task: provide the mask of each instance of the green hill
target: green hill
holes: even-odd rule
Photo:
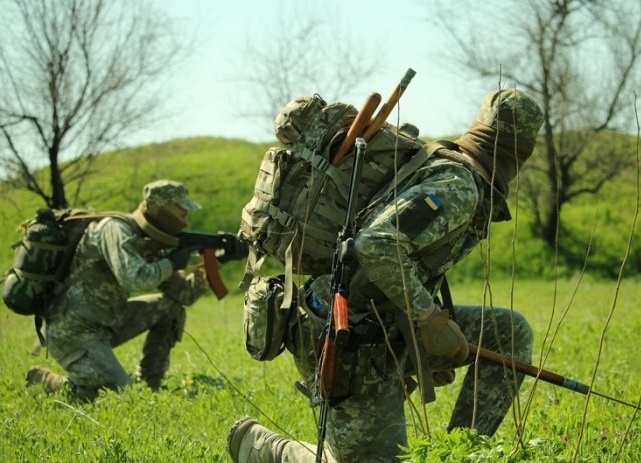
[[[242,207],[251,197],[259,164],[268,145],[223,138],[189,138],[100,154],[93,165],[93,173],[82,185],[80,192],[76,195],[77,183],[67,184],[67,194],[72,206],[90,206],[99,210],[134,210],[140,199],[142,185],[155,179],[170,178],[185,182],[193,198],[204,207],[192,216],[190,228],[207,232],[237,231]],[[530,231],[531,219],[526,210],[513,208],[514,221],[493,225],[490,239],[452,272],[451,280],[465,280],[483,278],[487,270],[483,256],[489,252],[492,257],[489,271],[496,276],[512,275],[513,268],[517,278],[541,278],[555,275],[568,276],[581,270],[589,248],[587,271],[597,276],[615,277],[626,251],[634,216],[637,195],[636,172],[628,172],[625,176],[607,186],[598,198],[590,197],[563,210],[563,221],[560,242],[564,259],[559,258],[539,240],[532,238]],[[43,203],[34,194],[12,189],[8,183],[2,184],[0,239],[5,245],[0,247],[0,266],[7,269],[14,253],[9,245],[20,238],[15,229],[17,224],[32,214]],[[635,240],[626,269],[626,276],[639,275],[641,271],[641,243]]]

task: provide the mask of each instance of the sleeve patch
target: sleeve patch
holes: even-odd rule
[[[438,198],[438,197],[433,194],[428,194],[424,200],[428,205],[431,209],[436,211],[442,207],[442,203]]]

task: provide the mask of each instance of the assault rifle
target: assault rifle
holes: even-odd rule
[[[344,225],[338,236],[336,249],[333,258],[332,273],[330,287],[332,296],[331,307],[328,313],[324,336],[324,344],[319,361],[316,393],[320,402],[320,408],[318,428],[318,441],[316,455],[316,462],[320,463],[322,459],[323,444],[325,439],[328,410],[333,395],[336,378],[336,370],[339,352],[347,343],[349,337],[348,316],[348,273],[355,254],[354,247],[354,238],[355,230],[354,221],[357,196],[357,187],[360,179],[364,154],[367,145],[364,139],[358,137],[355,142],[356,149],[350,182],[347,211]]]
[[[248,254],[248,246],[234,235],[229,233],[222,233],[214,234],[201,232],[185,231],[178,235],[178,247],[200,247],[203,260],[203,264],[209,285],[217,297],[221,299],[227,295],[228,291],[219,273],[218,264],[219,260],[223,262],[245,258]],[[224,251],[218,257],[216,251]]]
[[[511,358],[478,346],[473,344],[469,344],[470,354],[505,367],[552,384],[586,395],[592,394],[627,406],[637,410],[641,409],[640,404],[634,404],[598,392],[594,390],[588,385],[579,382],[575,380],[561,375]]]

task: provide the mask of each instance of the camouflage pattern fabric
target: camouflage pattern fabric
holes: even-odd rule
[[[478,115],[472,122],[467,130],[455,143],[468,152],[490,172],[494,174],[494,185],[505,197],[508,193],[510,181],[515,178],[519,170],[532,154],[536,142],[536,138],[544,120],[544,114],[539,105],[527,94],[519,90],[511,88],[494,91],[487,95],[480,108]]]
[[[382,314],[386,330],[392,341],[398,341],[399,334],[390,315],[396,310],[406,310],[414,320],[434,302],[433,288],[427,283],[468,254],[485,235],[490,212],[482,180],[468,168],[451,160],[435,158],[399,187],[396,201],[382,201],[355,238],[359,265],[350,284],[350,314],[371,313],[365,321],[377,320],[372,314],[372,302],[388,305]],[[407,445],[406,423],[404,413],[404,383],[408,350],[404,344],[391,350],[380,340],[378,344],[360,344],[354,349],[345,348],[339,367],[352,388],[350,396],[330,409],[326,441],[331,458],[338,462],[362,461],[381,462],[395,461],[400,445]],[[522,381],[520,373],[514,378],[500,366],[480,361],[478,377],[474,378],[474,368],[468,368],[449,426],[475,427],[482,434],[492,435],[504,418]],[[532,333],[528,324],[518,313],[505,309],[486,309],[476,306],[455,306],[455,317],[465,337],[470,341],[498,351],[514,354],[517,359],[527,362],[531,361]],[[323,329],[323,317],[316,318],[308,309],[301,317],[288,346],[305,383],[313,388],[316,363],[319,351],[318,336]],[[291,461],[311,461],[308,446],[290,441],[283,452]],[[452,358],[431,357],[427,360],[432,371],[447,371],[473,362],[473,357],[458,365]],[[329,295],[318,293],[318,301],[329,301]],[[476,408],[476,421],[472,422],[472,411]],[[475,384],[479,392],[475,397]]]
[[[184,305],[189,305],[206,291],[207,286],[202,271],[187,275],[182,272],[174,272],[170,261],[160,257],[160,246],[152,241],[137,234],[127,222],[112,217],[90,224],[78,246],[69,275],[65,281],[65,290],[50,311],[47,321],[47,337],[49,352],[67,372],[69,381],[80,397],[92,399],[101,387],[116,388],[131,384],[132,380],[113,354],[113,348],[148,330],[140,366],[143,377],[163,375],[169,365],[169,351],[180,338],[185,319]],[[129,298],[132,293],[157,289],[161,293]]]
[[[454,143],[496,176],[496,182],[490,185],[473,167],[437,156],[417,168],[414,175],[402,178],[393,190],[384,191],[370,203],[362,225],[355,239],[358,267],[350,281],[349,314],[369,316],[360,323],[377,321],[370,312],[381,303],[383,317],[403,310],[410,320],[418,320],[434,304],[438,278],[467,255],[486,235],[488,225],[494,215],[490,201],[493,187],[507,196],[509,183],[532,152],[538,131],[543,121],[541,108],[527,95],[512,88],[490,93],[468,131]],[[331,408],[329,412],[326,442],[331,456],[327,461],[348,462],[356,461],[379,462],[395,461],[400,446],[407,444],[403,401],[407,351],[412,346],[393,344],[390,349],[380,341],[363,342],[360,338],[355,346],[348,346],[342,351],[339,364],[340,374],[350,387],[351,395]],[[481,434],[493,435],[509,409],[523,379],[522,374],[515,374],[501,366],[479,360],[478,369],[468,368],[448,429],[460,426],[476,428]],[[467,340],[496,351],[507,353],[524,362],[531,362],[532,332],[524,317],[511,310],[473,306],[454,306],[455,318]],[[308,307],[301,317],[288,345],[304,381],[312,388],[319,348],[318,335],[323,329],[323,317]],[[284,461],[314,461],[308,450],[310,444],[290,442],[284,448]],[[471,363],[474,359],[460,360],[432,356],[428,361],[431,372],[448,371]],[[384,320],[384,330],[391,334],[397,327]],[[318,300],[327,301],[327,295],[320,294]],[[352,329],[352,335],[360,327],[358,322]],[[366,338],[370,328],[361,333]]]
[[[456,162],[437,158],[432,160],[416,174],[409,187],[401,190],[395,201],[384,202],[370,214],[371,219],[363,225],[355,240],[358,263],[367,280],[375,285],[380,292],[397,307],[407,311],[411,319],[419,318],[434,302],[432,295],[423,283],[443,273],[468,254],[484,235],[485,220],[475,220],[482,198],[479,187],[479,179],[467,168]],[[353,283],[350,288],[356,293],[354,297],[363,292]],[[371,296],[366,293],[362,295],[363,303]],[[365,307],[369,311],[369,303]]]
[[[171,205],[177,205],[188,211],[195,211],[202,207],[188,198],[189,191],[183,183],[170,180],[157,180],[144,186],[143,191],[143,200],[149,208],[159,208]]]
[[[400,445],[407,445],[406,422],[404,412],[404,394],[401,381],[407,357],[406,347],[391,352],[384,344],[360,346],[355,363],[369,368],[355,369],[351,381],[357,389],[352,396],[330,409],[326,443],[331,456],[327,461],[348,462],[357,461],[380,462],[396,461]],[[476,375],[473,356],[461,364],[450,358],[432,357],[428,361],[433,371],[445,371],[468,366],[448,427],[472,427],[485,435],[493,435],[509,410],[523,379],[522,373],[514,375],[511,369],[480,359]],[[456,305],[455,317],[465,336],[470,342],[478,343],[481,338],[483,347],[511,356],[523,362],[531,363],[533,335],[531,328],[522,315],[511,309]],[[306,384],[312,384],[318,348],[318,337],[323,324],[304,313],[301,317],[288,347]],[[313,444],[290,441],[285,447],[283,461],[311,462],[315,459],[308,450]],[[477,415],[473,422],[473,410]]]

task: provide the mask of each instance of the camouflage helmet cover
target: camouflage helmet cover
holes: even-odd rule
[[[150,207],[161,207],[165,206],[176,205],[186,210],[191,211],[197,210],[202,207],[188,198],[188,189],[182,183],[170,180],[156,180],[145,185],[143,189],[143,201]]]
[[[500,133],[514,134],[523,139],[535,139],[543,122],[543,113],[540,107],[532,98],[522,91],[512,88],[493,91],[487,95],[482,104],[476,119],[480,123],[495,129]]]

